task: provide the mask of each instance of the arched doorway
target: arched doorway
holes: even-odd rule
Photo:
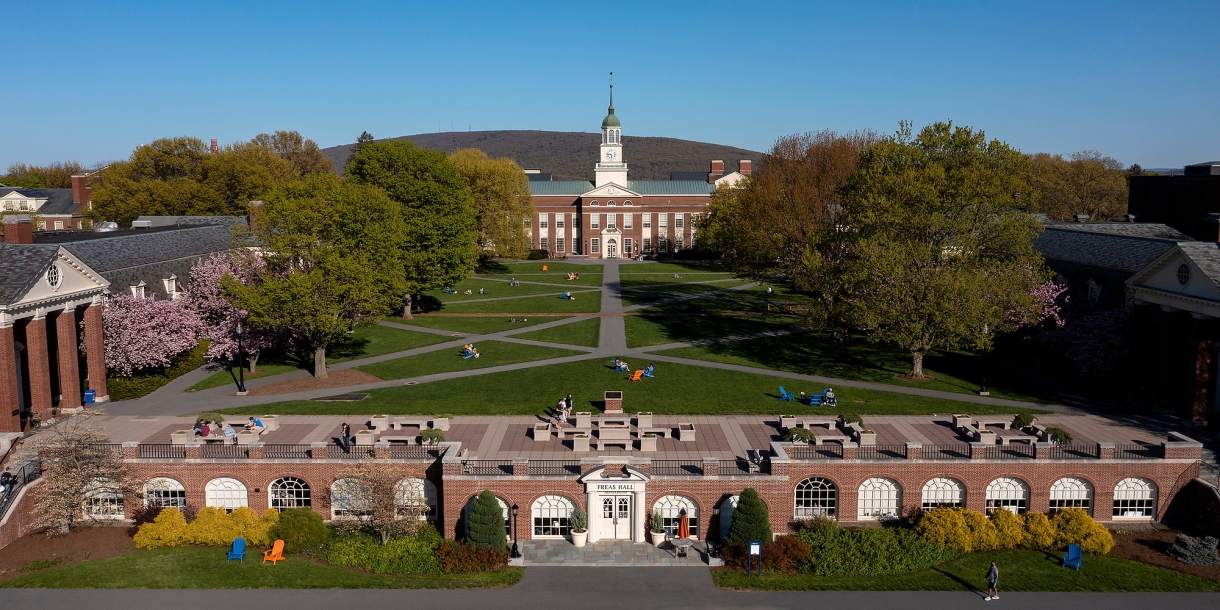
[[[606,258],[618,258],[618,243],[616,239],[609,239],[606,244]]]

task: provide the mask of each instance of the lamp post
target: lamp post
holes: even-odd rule
[[[978,391],[978,395],[983,396],[989,396],[989,392],[986,385],[987,365],[987,350],[984,345],[982,356],[983,369],[982,376],[982,383],[980,388]],[[989,326],[985,323],[983,326],[982,331],[985,338],[989,331]]]
[[[514,504],[511,509],[513,536],[513,544],[511,552],[511,558],[520,558],[521,555],[518,544],[517,523],[517,517],[519,510],[518,505]]]
[[[239,395],[246,395],[246,390],[244,383],[244,353],[242,341],[244,330],[240,319],[236,326],[235,333],[237,338],[238,350],[238,376],[237,387]]]

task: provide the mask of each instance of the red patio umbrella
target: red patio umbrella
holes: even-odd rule
[[[684,508],[679,511],[679,519],[676,537],[679,538],[690,538],[690,529],[687,517],[687,510]]]

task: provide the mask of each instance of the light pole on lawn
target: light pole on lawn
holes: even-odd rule
[[[236,326],[235,333],[237,338],[238,352],[238,378],[237,383],[238,395],[246,395],[246,390],[244,383],[244,353],[242,341],[244,330],[240,319]]]
[[[986,385],[987,367],[987,350],[986,345],[984,345],[982,355],[982,362],[983,366],[982,377],[982,385],[978,391],[978,395],[983,396],[989,396],[989,392]],[[989,333],[989,326],[985,323],[982,329],[984,340]]]
[[[513,544],[511,552],[511,558],[519,558],[521,555],[518,544],[517,523],[517,517],[519,510],[518,505],[514,504],[511,508],[513,539]]]

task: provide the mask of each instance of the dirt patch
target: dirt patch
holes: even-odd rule
[[[60,565],[66,565],[92,559],[99,559],[121,555],[137,551],[127,533],[127,527],[96,527],[75,530],[64,536],[51,537],[41,533],[28,534],[0,550],[0,581],[9,580],[28,573],[22,569],[32,562],[49,562],[61,557]]]
[[[1166,550],[1175,542],[1178,531],[1165,529],[1132,531],[1126,534],[1112,533],[1116,544],[1110,555],[1210,579],[1220,581],[1220,566],[1194,566],[1177,561],[1166,554]]]
[[[913,376],[909,374],[895,374],[894,377],[899,380],[911,382],[921,382],[932,381],[937,378],[934,376],[925,374],[921,376]]]
[[[356,369],[345,369],[340,371],[329,372],[326,378],[318,379],[311,376],[302,378],[293,379],[251,389],[247,395],[254,396],[265,396],[299,392],[319,389],[323,389],[382,382],[380,378]]]

